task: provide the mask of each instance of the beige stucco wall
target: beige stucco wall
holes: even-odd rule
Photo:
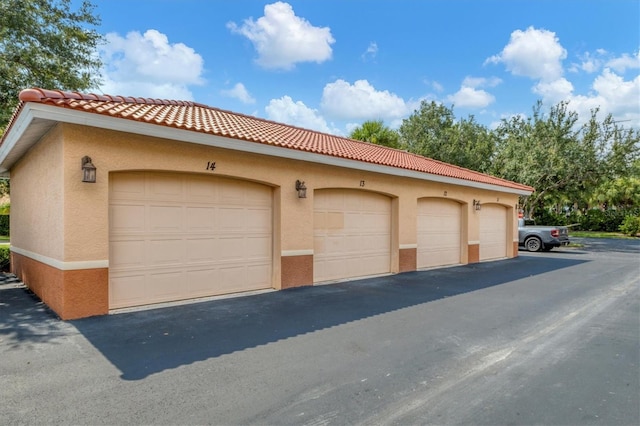
[[[57,236],[56,241],[44,242],[38,240],[39,232],[31,232],[20,236],[20,241],[37,251],[65,261],[107,260],[109,251],[108,182],[109,173],[128,170],[154,170],[199,173],[240,178],[261,182],[274,188],[274,224],[276,252],[313,250],[313,190],[327,188],[351,188],[378,192],[391,196],[394,215],[398,218],[393,241],[395,248],[417,244],[416,225],[418,199],[424,197],[444,197],[455,200],[464,205],[468,222],[465,238],[471,243],[479,241],[479,212],[473,211],[472,200],[478,199],[485,203],[491,202],[505,205],[513,215],[513,230],[517,229],[514,209],[518,199],[518,195],[399,177],[292,160],[271,157],[100,129],[65,124],[59,126],[19,164],[29,164],[28,170],[37,170],[38,179],[51,185],[27,196],[26,200],[13,204],[29,210],[46,200],[48,219],[37,226],[40,232],[47,228],[47,234]],[[97,168],[97,184],[81,183],[81,158],[88,154]],[[27,185],[13,179],[28,171],[19,165],[12,172],[12,187],[16,195],[33,190],[20,191],[20,185]],[[304,180],[307,188],[307,199],[299,199],[295,190],[295,179]],[[216,162],[216,169],[212,172],[205,169],[208,161]],[[13,229],[23,228],[29,222],[21,218]],[[50,164],[62,155],[64,161],[56,161],[54,167],[41,167]],[[38,216],[37,209],[32,214],[34,219]],[[509,255],[514,256],[513,249],[509,247]],[[64,136],[64,144],[59,140]]]
[[[64,256],[64,211],[63,206],[64,202],[63,177],[65,167],[63,157],[62,126],[57,126],[51,131],[19,161],[15,164],[10,173],[11,185],[11,246],[57,260],[62,260]]]

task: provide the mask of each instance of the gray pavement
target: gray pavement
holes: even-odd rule
[[[640,424],[640,308],[639,303],[640,241],[583,240],[584,248],[530,254],[523,252],[515,259],[218,300],[63,322],[11,277],[0,277],[0,404],[0,424],[622,424]]]

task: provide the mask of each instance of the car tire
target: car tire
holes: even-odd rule
[[[525,246],[528,252],[536,252],[541,250],[542,248],[542,243],[540,239],[536,237],[530,237],[525,240]]]

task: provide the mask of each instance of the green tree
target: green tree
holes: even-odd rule
[[[498,138],[497,151],[491,170],[498,176],[535,187],[536,191],[524,201],[525,213],[529,217],[535,209],[543,207],[549,202],[557,201],[557,195],[573,191],[584,183],[584,165],[580,160],[581,151],[577,142],[576,131],[577,114],[568,110],[566,103],[561,103],[551,108],[546,116],[542,110],[542,103],[538,102],[534,108],[532,117],[515,116],[508,120],[504,119],[495,131]]]
[[[487,128],[477,123],[473,116],[456,121],[453,109],[441,104],[423,101],[418,109],[408,118],[404,120],[399,130],[402,146],[411,152],[462,167],[483,172],[487,172],[491,164],[495,149],[495,137]]]
[[[620,209],[631,209],[636,207],[640,207],[640,177],[635,177],[628,176],[610,180],[606,180],[591,192],[589,200],[592,206],[598,206],[602,208],[614,207]]]
[[[376,120],[374,121],[367,121],[353,130],[349,136],[352,139],[364,141],[393,148],[400,148],[398,132],[384,125],[382,120]]]
[[[93,27],[99,25],[100,21],[99,17],[93,14],[94,6],[87,0],[82,1],[77,10],[72,10],[72,0],[0,0],[0,129],[4,129],[17,105],[19,92],[25,88],[34,87],[69,90],[84,90],[98,86],[101,61],[96,53],[98,45],[102,42],[102,37]]]
[[[597,118],[598,110],[594,110],[586,124],[579,126],[577,113],[569,110],[567,102],[562,102],[550,108],[548,113],[543,113],[542,102],[537,102],[531,117],[518,116],[503,120],[495,131],[498,143],[491,171],[495,175],[532,186],[537,190],[523,202],[526,214],[530,215],[534,210],[539,211],[555,206],[556,212],[560,212],[565,206],[577,207],[583,211],[592,206],[595,199],[604,198],[603,193],[611,190],[606,183],[629,176],[633,171],[634,160],[638,158],[638,131],[620,128],[610,115],[600,122]],[[594,193],[599,187],[603,188],[600,192]],[[627,203],[628,199],[620,202]]]

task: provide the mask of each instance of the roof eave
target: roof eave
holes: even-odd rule
[[[6,173],[20,157],[36,144],[45,133],[58,122],[83,125],[111,130],[162,138],[239,151],[261,154],[276,157],[310,162],[415,179],[515,194],[525,196],[530,195],[533,191],[444,176],[400,168],[310,152],[289,148],[225,137],[189,130],[119,118],[34,102],[26,102],[0,146],[0,173]],[[38,119],[43,120],[41,125],[34,131],[28,131],[33,122]]]

